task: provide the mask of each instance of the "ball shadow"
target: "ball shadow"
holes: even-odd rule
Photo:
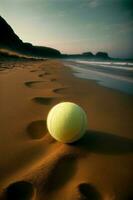
[[[115,134],[100,132],[91,130],[87,130],[83,138],[82,138],[78,141],[72,144],[74,147],[79,148],[83,150],[97,153],[108,154],[120,154],[133,153],[133,139],[131,139],[115,135]]]

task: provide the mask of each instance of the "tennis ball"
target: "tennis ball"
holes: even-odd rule
[[[47,119],[47,126],[48,130],[52,137],[56,139],[58,141],[65,143],[71,143],[78,140],[79,139],[83,136],[87,128],[87,117],[85,112],[81,107],[74,103],[68,102],[63,102],[56,105],[52,108],[48,114]]]

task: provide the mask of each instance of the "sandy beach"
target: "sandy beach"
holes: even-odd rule
[[[89,200],[129,200],[133,199],[133,193],[132,189],[133,183],[133,137],[132,133],[133,127],[132,119],[133,113],[133,96],[115,90],[100,86],[95,81],[76,78],[73,74],[71,69],[61,63],[61,61],[48,59],[43,61],[4,61],[0,63],[0,186],[1,200],[17,198],[13,196],[15,190],[19,190],[18,195],[23,191],[25,200]],[[56,104],[63,101],[70,101],[78,104],[86,111],[88,118],[88,129],[84,137],[77,142],[70,144],[65,144],[55,141],[47,131],[46,122],[47,115],[50,109]]]

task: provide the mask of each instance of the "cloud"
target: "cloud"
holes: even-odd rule
[[[89,7],[94,8],[99,6],[100,2],[99,0],[88,0],[88,3]]]
[[[99,0],[84,0],[79,4],[82,9],[84,7],[89,8],[93,8],[91,9],[96,8],[100,5],[101,5],[102,2]],[[103,1],[104,1],[105,0],[103,0]]]

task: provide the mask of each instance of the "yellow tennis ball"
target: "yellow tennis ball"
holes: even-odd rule
[[[66,143],[71,143],[78,140],[79,139],[83,136],[87,128],[87,117],[85,112],[81,107],[74,103],[68,102],[63,102],[56,105],[52,108],[48,114],[47,119],[47,126],[48,130],[52,137],[61,142]]]

